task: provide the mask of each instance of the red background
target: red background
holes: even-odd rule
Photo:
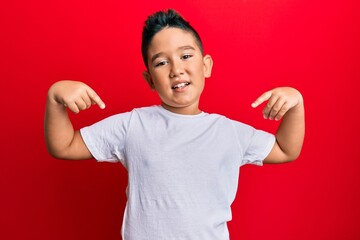
[[[141,58],[140,47],[142,24],[147,16],[157,10],[171,7],[177,9],[198,31],[203,39],[206,53],[211,54],[214,60],[213,76],[208,80],[200,107],[207,112],[216,112],[272,132],[276,131],[277,123],[261,119],[261,109],[251,110],[250,103],[262,92],[276,86],[291,85],[303,92],[306,106],[306,138],[302,154],[297,161],[285,165],[247,166],[242,168],[237,197],[233,205],[233,221],[228,224],[232,239],[253,240],[324,239],[360,239],[360,185],[359,130],[359,79],[360,75],[359,22],[359,4],[350,0],[337,1],[283,0],[264,1],[256,0],[207,0],[174,2],[167,0],[137,2],[108,0],[100,1],[29,1],[21,0],[0,2],[1,135],[0,200],[0,239],[120,239],[120,230],[125,202],[126,172],[120,164],[100,163],[93,161],[59,161],[52,158],[46,152],[43,135],[43,117],[47,90],[52,83],[61,79],[74,79],[86,82],[96,90],[107,104],[106,111],[94,108],[72,117],[76,128],[90,124],[112,114],[160,102],[155,93],[149,90],[141,76],[144,67]]]

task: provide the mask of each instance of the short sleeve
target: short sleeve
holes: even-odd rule
[[[234,121],[233,124],[234,125],[238,140],[242,150],[242,157],[240,165],[242,166],[246,164],[263,165],[263,161],[268,155],[272,149],[274,145],[275,141],[275,137],[273,134],[260,130],[254,128],[248,125],[238,122]]]
[[[97,161],[116,162],[121,162],[125,167],[125,153],[124,153],[126,142],[126,138],[129,126],[131,115],[131,111],[126,113],[118,114],[107,118],[92,125],[81,129],[80,130],[81,135],[87,147],[93,156]]]
[[[268,155],[272,149],[274,145],[275,141],[275,137],[274,135],[264,131],[255,129],[252,136],[250,140],[250,143],[244,154],[243,158],[242,165],[248,164],[263,165],[263,161]]]

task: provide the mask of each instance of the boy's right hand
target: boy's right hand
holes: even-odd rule
[[[60,104],[65,107],[69,108],[73,113],[78,113],[83,110],[90,108],[92,104],[96,104],[102,109],[106,108],[104,103],[94,90],[87,85],[81,82],[68,80],[64,80],[54,83],[50,88],[48,94],[49,100],[54,103]]]

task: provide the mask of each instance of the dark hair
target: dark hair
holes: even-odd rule
[[[142,37],[142,46],[141,46],[143,61],[148,69],[148,62],[147,64],[148,54],[148,49],[151,42],[154,36],[163,29],[167,27],[179,28],[188,32],[192,33],[201,52],[203,55],[203,49],[202,42],[199,35],[193,27],[178,13],[174,9],[169,9],[166,11],[159,11],[153,14],[148,17],[143,28]]]

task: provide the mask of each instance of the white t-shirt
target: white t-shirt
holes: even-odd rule
[[[230,207],[236,195],[240,166],[248,163],[262,165],[262,161],[272,149],[275,139],[273,135],[217,114],[208,114],[203,112],[196,115],[181,115],[170,112],[160,106],[138,108],[130,112],[114,115],[80,131],[85,143],[94,157],[99,161],[121,162],[128,171],[129,184],[127,191],[127,203],[124,215],[122,234],[124,240],[229,240],[229,235],[226,222],[231,220],[231,211]]]

